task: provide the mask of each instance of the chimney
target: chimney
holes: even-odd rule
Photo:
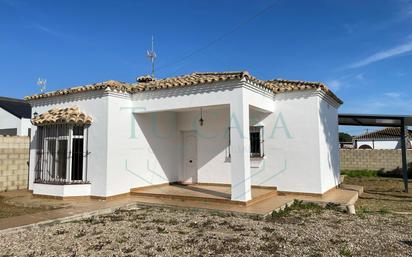
[[[149,75],[145,75],[137,77],[136,81],[139,83],[147,83],[155,80],[155,78],[154,78]]]

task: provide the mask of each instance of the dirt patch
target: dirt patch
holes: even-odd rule
[[[0,242],[0,255],[23,256],[185,256],[408,256],[412,255],[411,239],[412,223],[412,215],[377,214],[370,214],[362,216],[350,215],[333,210],[315,207],[305,208],[293,208],[286,213],[266,219],[246,217],[238,215],[199,210],[153,207],[146,207],[138,210],[120,210],[108,215],[99,216],[76,222],[46,226],[3,236]]]
[[[44,211],[44,209],[42,208],[30,208],[17,206],[9,204],[6,201],[7,198],[0,196],[0,218],[5,218],[14,216],[18,216],[28,214],[32,214],[37,212]]]
[[[345,183],[349,184],[360,185],[364,187],[364,194],[359,199],[356,204],[358,213],[371,211],[376,212],[386,212],[390,211],[399,212],[408,212],[412,213],[412,181],[409,182],[410,193],[403,193],[404,185],[402,179],[392,178],[370,177],[345,177]]]

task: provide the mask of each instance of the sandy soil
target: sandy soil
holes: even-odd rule
[[[17,216],[28,214],[36,213],[37,212],[44,211],[44,209],[42,208],[27,208],[13,205],[6,203],[5,198],[1,196],[0,197],[0,218],[4,218],[8,217]]]

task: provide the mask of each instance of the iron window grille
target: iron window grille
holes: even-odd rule
[[[88,127],[68,124],[58,124],[56,125],[51,125],[38,127],[36,132],[38,148],[36,157],[35,176],[34,183],[68,184],[88,183],[87,176],[87,169],[88,165],[87,161],[88,153]]]
[[[262,126],[250,126],[249,130],[250,146],[250,157],[253,158],[263,158],[264,156],[264,127]],[[229,132],[229,141],[228,154],[230,158],[231,156],[231,142],[230,137],[231,131],[230,127],[228,128]]]
[[[251,126],[249,130],[250,130],[250,155],[251,157],[260,158],[264,157],[264,130],[263,126]]]

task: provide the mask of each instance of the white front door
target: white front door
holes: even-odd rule
[[[198,169],[197,162],[197,136],[195,131],[184,131],[183,134],[183,172],[181,182],[187,184],[196,183],[197,181],[197,173]]]

